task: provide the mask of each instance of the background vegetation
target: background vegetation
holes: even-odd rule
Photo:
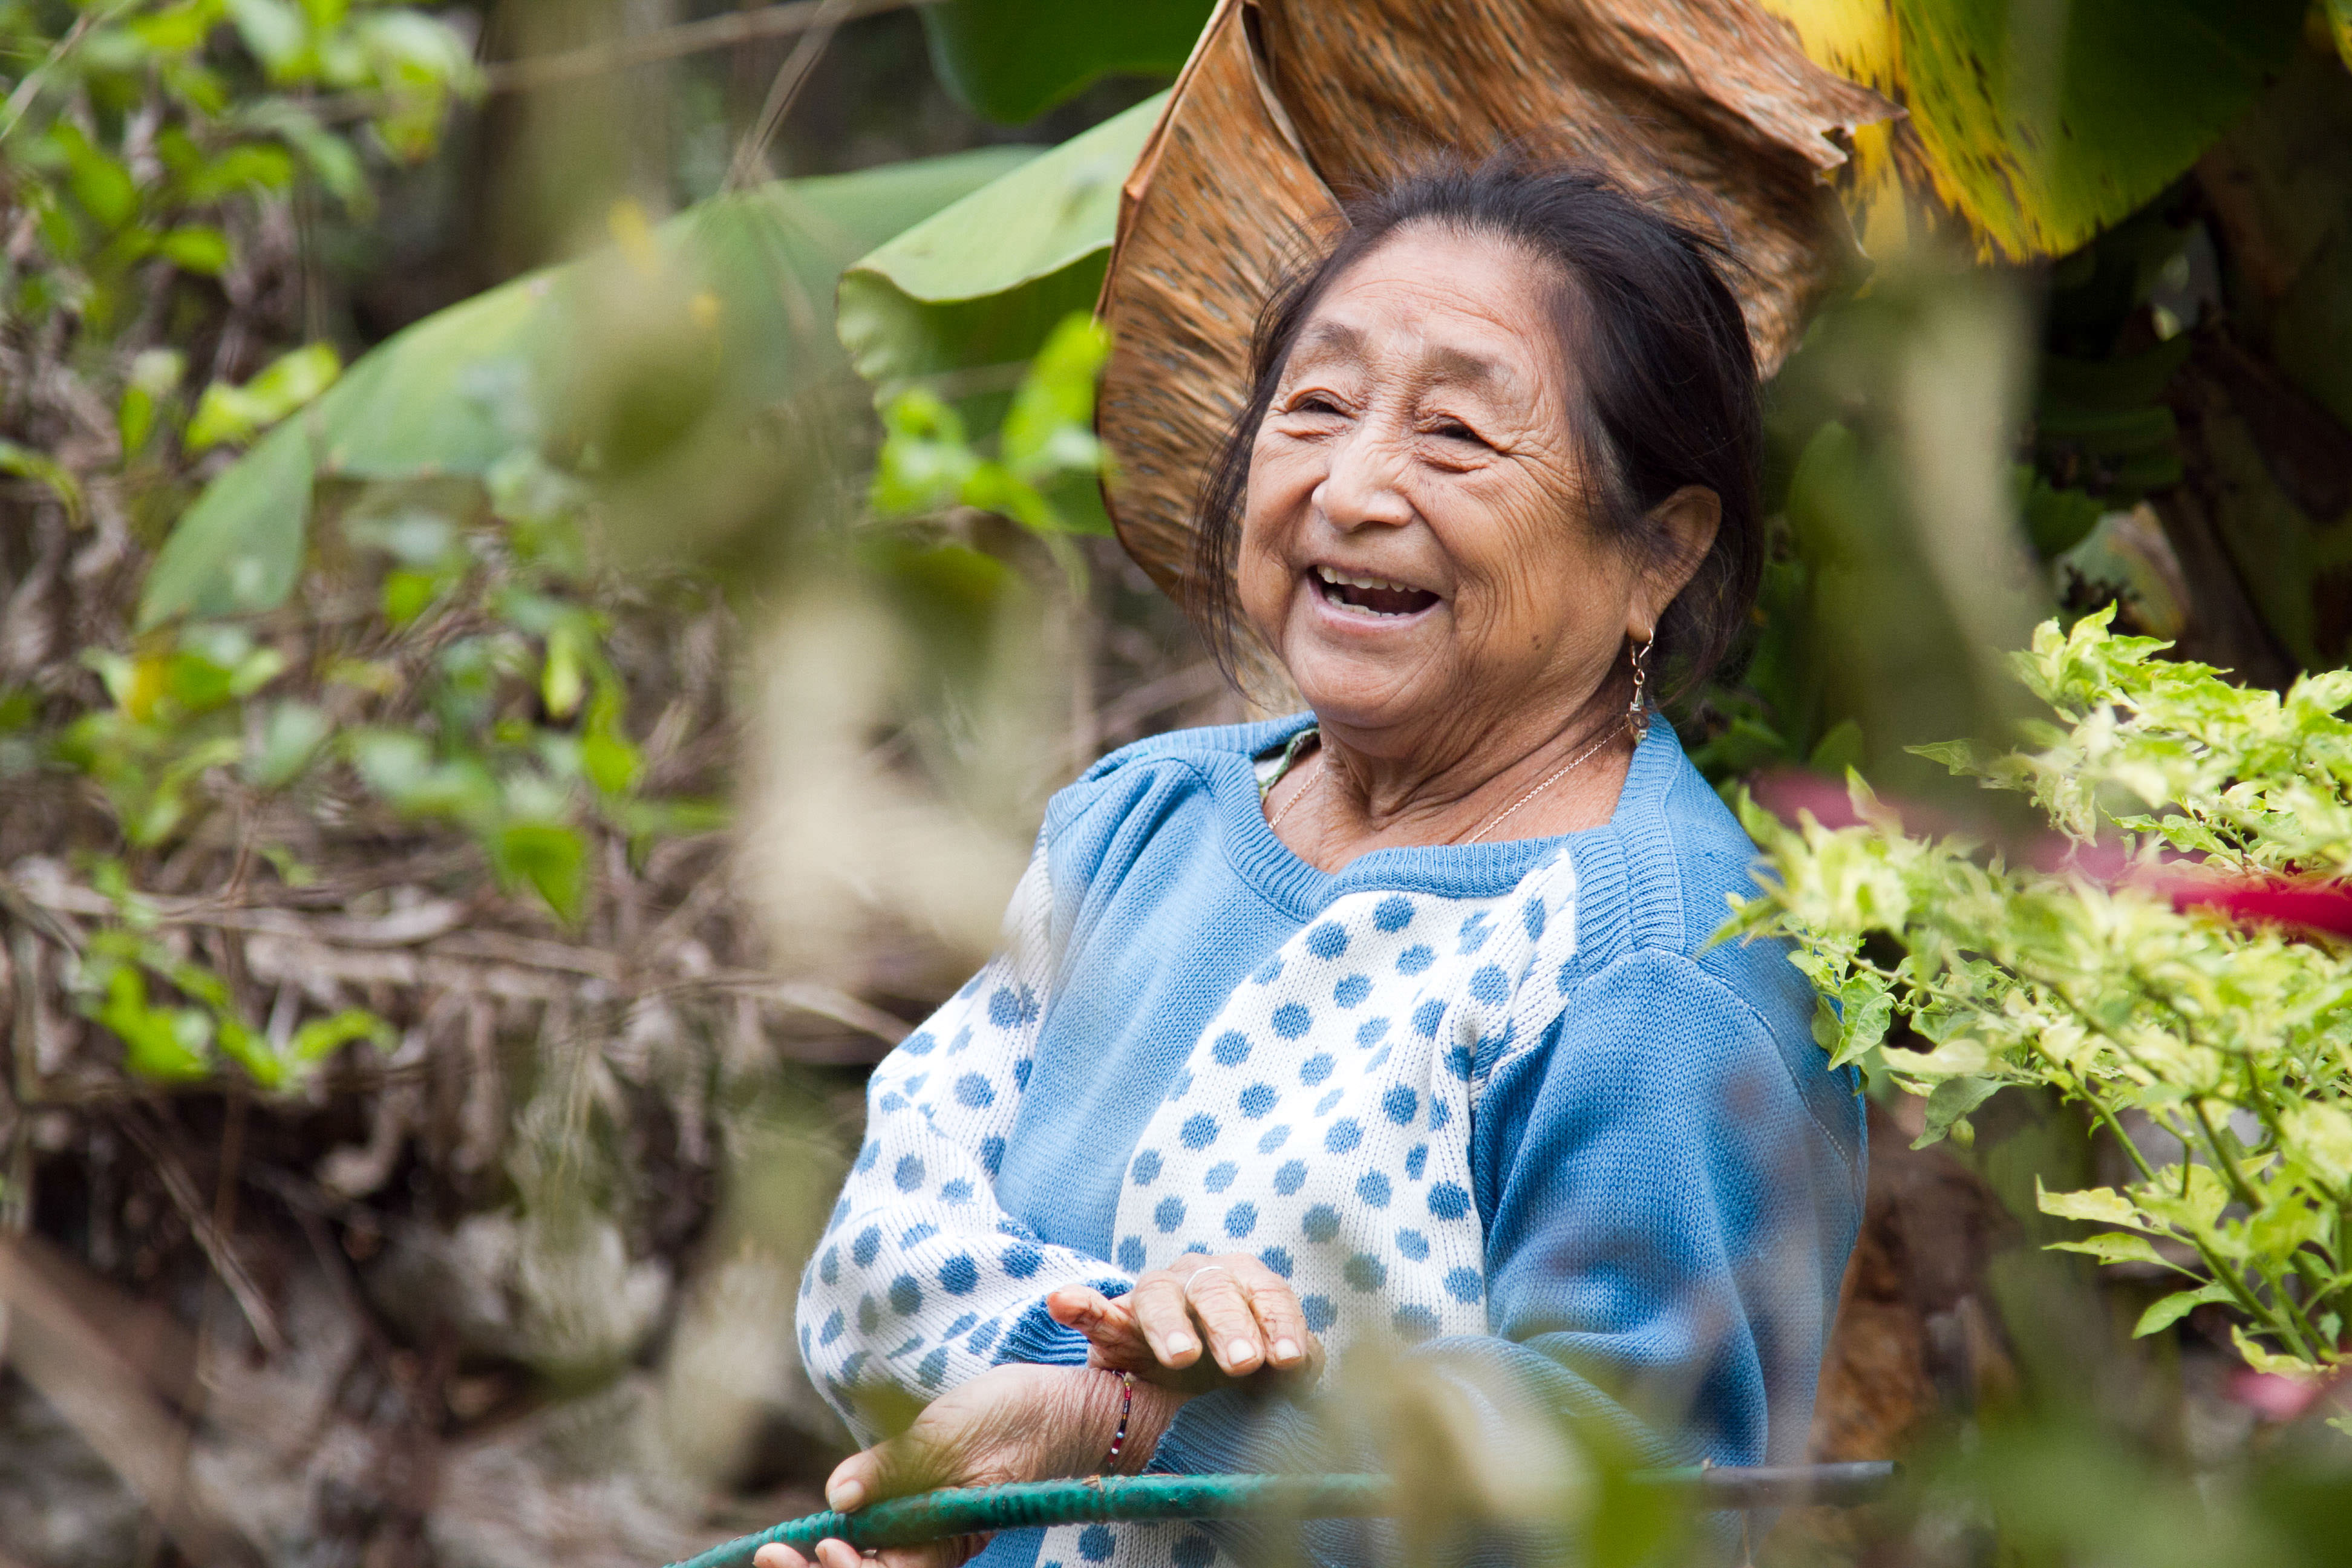
[[[1126,173],[1206,5],[821,0],[730,10],[675,0],[513,0],[428,12],[337,0],[13,0],[0,14],[0,1552],[25,1562],[651,1563],[803,1507],[842,1438],[799,1376],[787,1329],[797,1270],[854,1136],[862,1070],[982,958],[1047,792],[1107,748],[1158,727],[1240,716],[1173,611],[1104,536],[1089,410],[1104,344],[1087,325]],[[1873,1069],[1874,1197],[1814,1433],[1822,1458],[1909,1458],[1916,1484],[1873,1513],[1791,1517],[1769,1549],[1794,1560],[2332,1562],[2351,1445],[2326,1429],[2340,1326],[2342,941],[2301,926],[2247,938],[2210,913],[2109,930],[2096,963],[2068,943],[2080,889],[2000,868],[2037,822],[1906,748],[1976,736],[1995,772],[2037,707],[2005,661],[2042,617],[2099,612],[2268,689],[2352,654],[2352,19],[2305,4],[1771,5],[1819,60],[1898,100],[1910,118],[1863,132],[1841,191],[1870,255],[1772,388],[1776,561],[1748,666],[1677,717],[1714,778],[1860,768],[1937,840],[1759,784],[1812,828],[1753,822],[1800,892],[1851,856],[1901,861],[1909,905],[1788,908],[1845,1005],[1824,1037]],[[2307,793],[2231,841],[2262,870],[2342,876],[2351,773],[2339,677],[2303,686],[2284,739],[2231,687],[2165,688],[2170,734],[2203,759],[2139,810],[2295,779]],[[2161,936],[2235,1018],[2259,976],[2276,1011],[2186,1037],[2244,1079],[2053,1076],[2012,994],[2179,1007],[2135,952]],[[2034,667],[2069,727],[2156,710],[2138,645],[2096,643],[2105,685]],[[2072,827],[2155,834],[2084,784]],[[2011,1034],[1954,1051],[1959,985]],[[2042,1214],[2036,1185],[2084,1197],[2104,1237]],[[2022,752],[2045,777],[2081,765],[2044,733]]]

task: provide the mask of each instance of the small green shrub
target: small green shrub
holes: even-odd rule
[[[2147,1308],[2137,1332],[2154,1333],[2207,1301],[2238,1313],[2237,1344],[2257,1369],[2310,1375],[2342,1360],[2352,1268],[2352,940],[2263,913],[2329,921],[2352,857],[2352,670],[2302,676],[2286,694],[2234,686],[2210,667],[2161,659],[2162,642],[2112,635],[2105,611],[2065,630],[2046,623],[2014,668],[2055,719],[2032,724],[2021,748],[1995,756],[1963,743],[1923,750],[1990,788],[2026,793],[2057,832],[2041,846],[1988,844],[1962,833],[1916,832],[1850,773],[1853,826],[1826,826],[1809,811],[1792,826],[1743,797],[1743,820],[1767,853],[1767,890],[1738,908],[1727,934],[1785,934],[1824,998],[1815,1033],[1836,1064],[1864,1058],[1927,1101],[1927,1141],[1969,1136],[1969,1112],[2005,1085],[2041,1085],[2082,1104],[2114,1138],[2137,1176],[2119,1187],[2041,1194],[2043,1212],[2104,1227],[2060,1247],[2174,1271],[2181,1287]],[[1927,1048],[1888,1043],[1899,1019]]]

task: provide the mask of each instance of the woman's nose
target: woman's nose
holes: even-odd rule
[[[1368,526],[1402,526],[1412,521],[1416,514],[1402,486],[1405,459],[1401,442],[1375,423],[1368,422],[1350,432],[1331,449],[1330,468],[1313,495],[1316,507],[1329,523],[1344,531]]]

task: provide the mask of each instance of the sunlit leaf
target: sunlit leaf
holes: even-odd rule
[[[205,388],[184,436],[188,451],[199,452],[216,445],[246,441],[312,401],[332,384],[342,369],[340,357],[331,344],[313,343],[283,355],[239,387],[217,382]]]
[[[1967,218],[1986,255],[2019,258],[2065,254],[2135,211],[2179,177],[2285,65],[2302,31],[2304,0],[2077,0],[2071,5],[2041,7],[1989,0],[1759,0],[1764,8],[1790,21],[1813,59],[1903,102],[1910,117],[1901,128],[1869,128],[1858,138],[1857,184],[1849,190],[1868,235],[1885,235],[1888,222],[1876,208],[1898,184],[1906,163],[1895,148],[1916,144],[1935,199]]]
[[[1091,310],[1115,234],[1118,192],[1165,100],[1163,94],[1125,111],[998,178],[865,256],[842,275],[837,331],[857,370],[886,398],[917,377],[1027,361],[1069,312]]]
[[[2135,1326],[2133,1338],[2146,1337],[2169,1327],[2200,1305],[2231,1301],[2234,1299],[2227,1286],[2217,1281],[2198,1288],[2173,1292],[2158,1300],[2146,1310]]]

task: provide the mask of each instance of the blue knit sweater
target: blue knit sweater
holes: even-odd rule
[[[1830,1074],[1810,1032],[1814,998],[1778,946],[1706,943],[1748,877],[1751,845],[1660,723],[1638,748],[1612,821],[1561,838],[1375,850],[1329,875],[1294,857],[1265,822],[1254,763],[1308,721],[1175,732],[1115,752],[1055,797],[1008,918],[1005,950],[873,1074],[866,1142],[802,1288],[798,1334],[810,1373],[863,1437],[877,1387],[925,1400],[997,1363],[1080,1363],[1086,1342],[1046,1315],[1044,1296],[1075,1281],[1114,1294],[1184,1251],[1252,1251],[1289,1279],[1333,1359],[1377,1341],[1465,1380],[1486,1405],[1500,1383],[1556,1409],[1644,1415],[1626,1426],[1666,1454],[1738,1464],[1801,1460],[1828,1324],[1862,1210],[1863,1119],[1851,1073]],[[1192,1400],[1160,1443],[1152,1468],[1187,1471],[1324,1467],[1336,1459],[1294,1407],[1225,1394]],[[990,1568],[1109,1563],[1204,1568],[1218,1542],[1177,1525],[1021,1531],[989,1549]]]

